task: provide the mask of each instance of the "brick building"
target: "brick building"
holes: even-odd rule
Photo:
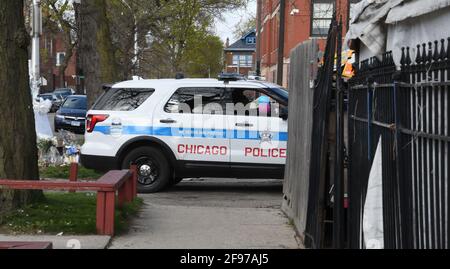
[[[44,32],[41,38],[40,44],[41,56],[41,76],[45,79],[41,88],[41,92],[50,92],[57,88],[69,88],[76,89],[76,50],[73,54],[66,69],[64,76],[61,76],[60,71],[60,67],[65,58],[65,53],[66,49],[62,33],[48,33]]]
[[[230,73],[238,73],[245,76],[252,75],[255,71],[255,63],[256,41],[256,31],[252,30],[231,45],[228,44],[228,40],[224,50],[225,64],[225,72]]]
[[[299,44],[311,38],[320,38],[319,44],[322,51],[325,48],[327,35],[329,26],[335,10],[338,18],[342,17],[344,24],[344,31],[347,32],[351,5],[356,4],[360,0],[281,0],[285,1],[284,18],[285,16],[284,29],[284,48],[283,59],[284,63],[283,70],[283,86],[287,87],[289,72],[289,59],[290,51]],[[257,36],[257,41],[260,49],[257,53],[260,66],[261,76],[265,76],[268,81],[277,82],[278,56],[278,50],[280,27],[280,0],[260,0],[258,2],[258,24],[257,29],[260,30]]]

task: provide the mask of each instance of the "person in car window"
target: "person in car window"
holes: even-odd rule
[[[258,114],[261,116],[270,116],[271,108],[270,103],[270,99],[268,96],[262,95],[256,100],[258,107]]]

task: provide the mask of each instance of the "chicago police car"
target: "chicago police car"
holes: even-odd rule
[[[206,177],[237,178],[283,178],[287,151],[287,114],[288,92],[277,85],[259,81],[248,81],[226,77],[222,79],[184,79],[138,80],[122,82],[114,85],[101,96],[87,114],[85,142],[81,150],[81,162],[85,167],[98,170],[125,169],[135,163],[138,167],[138,188],[140,192],[157,192],[168,186],[176,184],[184,178]]]

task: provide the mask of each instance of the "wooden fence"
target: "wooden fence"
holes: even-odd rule
[[[307,215],[310,169],[314,103],[314,81],[317,71],[317,64],[318,46],[316,40],[310,40],[301,44],[291,51],[290,61],[289,94],[289,127],[288,154],[284,187],[284,199],[282,209],[294,223],[302,241],[304,241],[306,225]]]

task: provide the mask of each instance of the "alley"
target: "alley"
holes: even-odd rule
[[[184,181],[166,192],[141,195],[145,203],[139,217],[132,222],[130,230],[126,235],[116,235],[109,248],[118,249],[144,248],[149,249],[192,249],[213,248],[250,249],[269,248],[288,249],[299,248],[293,226],[289,222],[280,209],[282,201],[282,182],[278,180],[249,180],[227,179],[197,179],[188,181]]]

